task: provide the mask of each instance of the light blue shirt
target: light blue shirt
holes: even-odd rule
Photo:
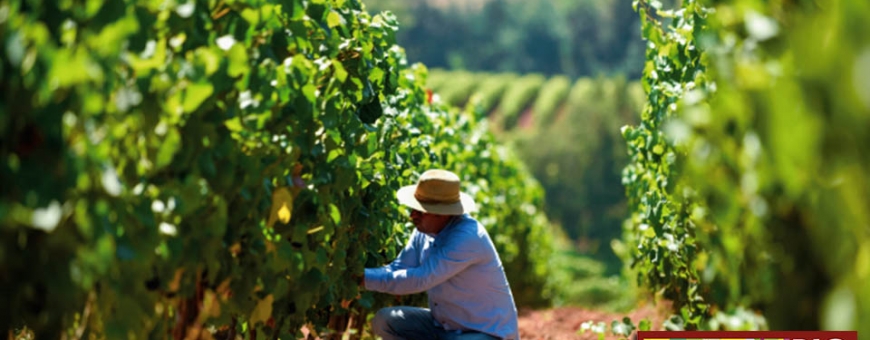
[[[445,329],[461,331],[470,330],[477,331],[505,339],[519,339],[516,307],[500,259],[488,234],[483,226],[468,215],[461,215],[451,220],[445,228],[434,237],[414,230],[405,248],[393,262],[383,267],[365,269],[365,288],[369,290],[401,295],[428,291],[429,307],[436,323]]]

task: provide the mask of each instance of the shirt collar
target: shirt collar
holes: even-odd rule
[[[457,215],[452,217],[447,223],[447,224],[438,234],[434,235],[426,234],[437,240],[440,236],[446,235],[450,230],[460,223],[465,217],[464,213],[463,215]]]

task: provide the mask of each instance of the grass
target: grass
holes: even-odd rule
[[[605,275],[606,269],[605,264],[587,255],[579,253],[568,245],[562,244],[554,254],[552,260],[553,281],[555,289],[553,296],[555,306],[577,306],[598,309],[610,312],[626,312],[636,307],[638,292],[625,277],[618,275]]]

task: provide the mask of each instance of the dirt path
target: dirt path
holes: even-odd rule
[[[608,334],[605,339],[618,339],[618,337],[609,335],[609,326],[613,320],[619,320],[628,315],[635,324],[641,319],[646,318],[650,320],[654,326],[661,325],[667,314],[663,305],[655,306],[647,304],[628,314],[617,314],[585,309],[578,307],[564,307],[545,310],[520,310],[519,317],[519,325],[520,335],[523,340],[551,340],[574,339],[584,339],[597,340],[597,334],[590,332],[583,334],[578,333],[582,323],[588,321],[604,321],[608,326]]]
[[[601,321],[608,325],[607,333],[605,339],[618,339],[618,337],[609,334],[611,321],[619,320],[628,315],[635,324],[645,318],[652,322],[653,330],[657,330],[669,314],[668,306],[664,302],[654,306],[650,303],[644,303],[628,314],[622,313],[610,313],[598,310],[586,309],[579,307],[564,307],[541,310],[533,310],[520,308],[518,324],[521,340],[566,340],[570,339],[597,340],[599,335],[590,331],[582,334],[577,332],[580,328],[582,323],[589,321],[597,322]],[[334,338],[332,337],[318,337],[313,335],[309,338],[309,332],[307,327],[303,326],[301,331],[304,335],[303,339],[311,339],[318,340]],[[337,334],[336,340],[343,338],[341,334]],[[371,339],[368,335],[362,339]],[[350,339],[356,339],[352,335]]]

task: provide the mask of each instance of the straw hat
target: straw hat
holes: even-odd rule
[[[460,191],[460,178],[451,171],[436,169],[424,172],[418,180],[417,184],[403,187],[396,192],[399,203],[419,211],[439,215],[459,215],[475,211],[477,207],[472,197],[465,193]]]

